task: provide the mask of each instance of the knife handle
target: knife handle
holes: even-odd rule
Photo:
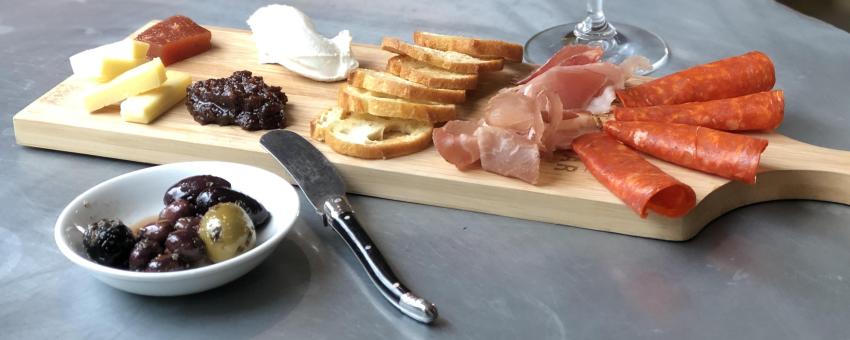
[[[326,219],[331,226],[345,241],[355,254],[367,272],[370,278],[385,298],[404,314],[416,320],[427,324],[431,323],[437,318],[438,314],[436,306],[424,299],[416,296],[405,287],[395,275],[380,252],[366,232],[361,226],[344,197],[337,197],[327,201],[324,207]]]

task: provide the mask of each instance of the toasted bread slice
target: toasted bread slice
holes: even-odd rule
[[[346,115],[343,109],[335,107],[323,113],[313,121],[330,122],[322,128],[324,141],[336,152],[342,154],[360,158],[373,159],[386,159],[406,155],[420,151],[428,147],[431,143],[432,125],[421,121],[393,118],[386,118],[365,114],[354,114]],[[321,125],[315,124],[317,130]],[[335,117],[339,120],[332,121]]]
[[[389,73],[361,68],[353,71],[348,78],[348,84],[357,87],[372,91],[383,93],[407,99],[430,101],[444,103],[459,103],[465,101],[465,91],[461,90],[437,89],[431,88],[399,77]]]
[[[495,58],[503,58],[509,61],[516,62],[521,62],[523,59],[523,46],[521,45],[498,40],[478,39],[459,36],[454,36],[438,34],[426,32],[414,32],[414,42],[418,45],[434,49],[445,51],[453,51],[469,55],[478,58],[490,59]]]
[[[503,59],[480,59],[464,54],[452,51],[442,51],[422,46],[412,45],[395,38],[384,37],[381,46],[384,50],[409,56],[417,60],[454,72],[470,74],[475,74],[484,71],[497,71],[503,68]]]
[[[384,117],[410,119],[426,122],[431,124],[448,121],[456,118],[456,110],[455,105],[421,101],[414,101],[400,98],[343,84],[340,88],[338,99],[338,105],[344,110],[356,113],[365,113]]]
[[[330,125],[336,122],[344,119],[351,115],[349,112],[338,107],[332,107],[310,121],[310,136],[315,140],[323,142],[325,141],[325,134]]]
[[[389,59],[387,63],[387,71],[402,78],[433,88],[450,89],[456,89],[460,90],[473,89],[477,86],[478,78],[478,74],[466,74],[453,72],[425,63],[404,55],[398,55]]]

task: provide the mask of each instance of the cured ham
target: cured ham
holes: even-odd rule
[[[625,67],[608,63],[592,62],[599,60],[593,48],[583,47],[573,47],[561,51],[561,55],[554,57],[552,63],[544,64],[545,70],[536,74],[526,84],[502,90],[489,100],[484,109],[485,115],[482,122],[451,122],[433,132],[434,142],[438,151],[446,160],[462,170],[473,168],[480,162],[482,168],[488,171],[520,179],[535,184],[539,175],[540,158],[551,159],[557,150],[568,149],[575,138],[585,133],[599,131],[600,127],[592,113],[610,112],[616,89],[621,89],[634,70],[647,64],[644,58],[631,58]],[[471,146],[477,142],[477,149]]]
[[[571,148],[572,141],[576,138],[582,135],[593,132],[597,132],[600,130],[598,121],[594,118],[592,114],[586,113],[578,113],[575,118],[567,119],[563,120],[556,129],[551,132],[551,148],[555,150],[562,150]]]
[[[454,120],[446,123],[443,127],[434,129],[432,135],[435,146],[438,152],[445,160],[454,165],[461,170],[472,168],[477,164],[480,158],[480,153],[477,139],[474,132],[482,125],[482,121],[468,121]]]
[[[695,193],[691,187],[675,179],[644,159],[635,151],[630,149],[605,133],[598,132],[582,135],[572,142],[573,149],[594,177],[610,191],[638,214],[642,218],[646,218],[649,210],[668,217],[679,217],[688,213],[695,205],[696,200]]]
[[[586,65],[570,66],[562,66],[554,67],[544,74],[521,86],[521,91],[529,97],[541,91],[546,90],[556,93],[560,96],[563,108],[567,110],[585,110],[591,102],[602,93],[606,87],[612,86],[616,89],[623,89],[627,73],[617,65],[606,63],[595,63]],[[610,96],[609,106],[615,96]]]
[[[752,184],[756,182],[756,173],[759,165],[761,153],[767,148],[768,140],[720,131],[700,126],[652,122],[631,122],[609,121],[604,124],[604,131],[625,144],[637,150],[678,165],[693,169]]]
[[[532,184],[536,183],[539,177],[540,155],[537,144],[510,131],[505,129],[485,125],[478,128],[475,133],[480,151],[481,166],[485,170],[505,176],[517,178]]]
[[[541,66],[534,71],[525,78],[517,82],[517,84],[523,84],[540,75],[543,74],[551,68],[557,66],[561,66],[580,65],[594,63],[598,62],[602,56],[604,52],[603,48],[586,45],[575,45],[566,45],[563,47],[551,57]]]
[[[775,83],[775,71],[773,63],[767,55],[758,51],[753,51],[745,54],[720,60],[710,63],[693,67],[631,88],[617,91],[617,96],[625,107],[635,107],[678,104],[690,102],[698,102],[735,97],[771,90]]]
[[[503,91],[490,99],[484,109],[486,113],[484,120],[487,125],[504,128],[522,136],[536,143],[540,143],[545,129],[543,117],[541,114],[541,110],[535,98],[526,96],[513,91]]]
[[[784,96],[782,90],[767,91],[733,98],[673,105],[665,105],[627,108],[618,107],[613,110],[617,121],[650,121],[704,126],[714,129],[731,131],[742,130],[769,130],[777,128],[782,122],[784,114]]]

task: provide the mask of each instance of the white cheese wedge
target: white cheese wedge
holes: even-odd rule
[[[120,75],[107,83],[99,84],[87,90],[83,97],[83,106],[89,113],[109,105],[117,103],[131,96],[157,88],[166,80],[166,73],[164,65],[158,57],[148,62],[138,66]]]
[[[187,73],[169,70],[166,73],[167,79],[161,86],[149,91],[128,98],[121,103],[120,115],[124,121],[145,124],[149,124],[187,96],[187,88],[192,82],[191,76]]]
[[[137,41],[130,39],[126,39],[121,41],[105,45],[77,53],[69,58],[73,72],[77,76],[99,82],[106,82],[116,77],[122,73],[146,62],[146,56],[149,46],[147,43]]]

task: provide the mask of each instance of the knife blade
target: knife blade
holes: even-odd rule
[[[438,313],[435,305],[416,295],[406,288],[395,275],[377,247],[359,223],[345,195],[346,190],[344,182],[334,167],[321,152],[300,135],[288,130],[274,130],[264,134],[259,141],[283,167],[303,192],[310,203],[322,217],[326,226],[330,226],[339,234],[352,250],[377,288],[385,298],[404,314],[418,321],[429,324],[436,320]]]

